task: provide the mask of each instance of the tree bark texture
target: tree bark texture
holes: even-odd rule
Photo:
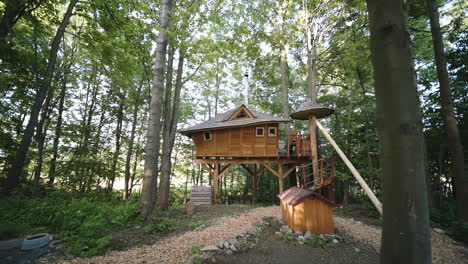
[[[159,200],[158,207],[163,210],[167,210],[169,205],[170,179],[172,168],[172,162],[171,157],[174,144],[179,112],[180,96],[182,85],[182,79],[184,59],[185,53],[181,50],[179,53],[176,83],[174,94],[173,106],[168,108],[167,114],[164,118],[165,121],[163,135],[163,140],[164,138],[161,166],[161,179],[159,192]],[[170,105],[170,100],[165,103]]]
[[[150,112],[148,124],[147,138],[145,152],[146,152],[142,188],[142,193],[140,203],[140,209],[142,216],[147,217],[153,211],[157,194],[157,184],[160,142],[162,103],[164,88],[164,79],[166,64],[166,56],[168,40],[168,31],[170,20],[170,14],[172,7],[172,0],[163,0],[162,4],[160,20],[160,29],[157,41],[155,56],[154,76],[149,110]]]
[[[68,24],[74,8],[78,0],[71,0],[63,19],[58,27],[57,32],[52,42],[46,73],[41,84],[40,88],[36,94],[35,101],[32,107],[30,117],[25,129],[13,163],[8,173],[7,178],[3,192],[5,195],[10,193],[19,185],[19,178],[22,172],[25,162],[27,153],[29,149],[35,129],[38,123],[38,117],[48,90],[49,90],[55,70],[58,49],[66,28]]]
[[[457,214],[460,222],[468,222],[468,207],[466,203],[468,200],[468,175],[465,171],[464,156],[463,148],[454,109],[450,88],[450,82],[444,50],[443,38],[439,22],[439,14],[435,0],[426,0],[428,14],[430,21],[433,44],[434,49],[435,61],[440,88],[440,96],[444,125],[447,136],[448,142],[455,185],[455,190],[457,206]]]
[[[377,107],[377,124],[382,155],[381,160],[383,185],[383,225],[381,263],[431,263],[431,238],[426,191],[422,123],[419,108],[419,104],[408,25],[408,19],[404,11],[403,2],[384,0],[367,0],[370,25],[370,44],[375,84]]]

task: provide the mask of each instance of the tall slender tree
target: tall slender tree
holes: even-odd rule
[[[160,142],[162,102],[164,89],[164,81],[166,65],[166,57],[168,41],[168,31],[170,20],[170,15],[172,7],[172,0],[163,0],[162,5],[160,19],[160,26],[155,55],[154,77],[149,112],[150,110],[147,135],[144,171],[142,187],[142,193],[140,203],[140,210],[142,215],[146,217],[153,211],[157,194],[157,184]]]
[[[71,0],[69,4],[66,12],[58,28],[55,36],[52,42],[47,66],[47,70],[41,83],[41,85],[37,93],[26,128],[23,135],[12,165],[8,173],[3,193],[8,194],[18,186],[20,177],[25,163],[27,153],[29,149],[35,129],[38,123],[38,117],[48,90],[50,89],[53,76],[55,71],[57,55],[61,41],[73,12],[73,10],[78,0]]]
[[[468,207],[465,202],[468,201],[468,175],[465,170],[464,152],[453,104],[450,88],[450,82],[446,58],[444,50],[443,38],[439,21],[439,15],[436,0],[427,0],[426,3],[430,21],[437,75],[439,80],[440,100],[443,117],[445,131],[447,135],[451,157],[451,164],[454,177],[457,208],[457,214],[460,222],[468,222]]]

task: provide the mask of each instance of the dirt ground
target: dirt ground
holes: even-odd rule
[[[144,225],[122,230],[112,233],[112,242],[114,250],[125,250],[130,248],[153,244],[160,240],[179,235],[191,230],[190,224],[197,223],[211,222],[226,217],[237,215],[253,208],[252,206],[248,205],[201,205],[196,207],[194,215],[190,216],[185,213],[185,209],[181,209],[165,212],[157,212],[153,217],[154,219],[163,218],[174,219],[177,224],[174,231],[166,234],[156,233],[150,234],[145,232]]]
[[[371,263],[379,263],[379,255],[371,246],[361,243],[356,242],[350,238],[346,238],[343,242],[335,246],[327,246],[323,248],[319,248],[308,245],[302,245],[295,241],[290,241],[286,242],[277,237],[274,233],[280,229],[280,224],[272,224],[268,229],[256,247],[245,252],[228,255],[224,253],[216,255],[205,260],[205,264],[217,263],[224,264],[236,264],[240,263],[251,264],[269,263],[274,264],[282,264],[286,263],[290,264],[319,263],[328,264],[349,263],[347,264],[360,263],[364,264]]]

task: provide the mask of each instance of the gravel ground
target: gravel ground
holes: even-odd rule
[[[449,264],[468,263],[468,250],[462,246],[457,246],[454,240],[443,234],[432,232],[432,255],[433,263],[438,264],[451,263]],[[371,245],[378,251],[380,251],[381,241],[381,228],[371,226],[346,218],[335,216],[335,227],[341,231],[353,237],[357,240]],[[465,255],[462,253],[465,252]]]
[[[65,261],[60,259],[59,263],[153,263],[180,263],[188,259],[192,246],[201,246],[214,245],[219,241],[226,240],[250,229],[254,227],[251,225],[258,221],[261,216],[280,216],[280,212],[279,207],[264,207],[255,209],[240,215],[232,217],[227,219],[219,225],[211,226],[199,231],[193,231],[185,233],[177,237],[170,238],[151,245],[139,248],[135,248],[124,251],[116,251],[110,252],[102,256],[98,256],[90,258],[82,258]]]
[[[254,209],[238,216],[230,217],[218,225],[211,226],[203,230],[187,232],[179,236],[166,239],[151,245],[131,249],[123,251],[112,251],[102,256],[98,256],[90,258],[81,258],[70,260],[57,260],[61,263],[180,263],[185,261],[189,257],[192,246],[201,246],[214,245],[219,241],[226,240],[252,228],[252,226],[261,216],[273,216],[280,217],[281,212],[279,207],[266,207]],[[377,251],[380,249],[381,229],[377,227],[368,225],[346,218],[335,216],[335,225],[337,229],[348,234],[358,241],[372,245]],[[448,263],[453,264],[464,263],[468,263],[467,257],[463,255],[462,251],[467,249],[455,245],[453,240],[444,235],[433,232],[432,238],[433,242],[433,263]]]

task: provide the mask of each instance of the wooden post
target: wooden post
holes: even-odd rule
[[[317,151],[316,130],[315,132],[316,127],[316,123],[317,119],[314,115],[310,115],[309,118],[309,127],[310,137],[311,155],[312,159],[313,175],[313,181],[314,185],[319,183],[320,176],[319,175],[318,153]]]
[[[283,182],[283,178],[282,175],[283,177],[282,164],[280,163],[278,163],[278,171],[279,177],[278,175],[279,187],[279,193],[282,193],[284,190]]]
[[[346,156],[331,137],[330,135],[324,128],[318,120],[316,120],[316,123],[319,128],[323,133],[337,152],[358,182],[364,190],[365,192],[380,214],[382,214],[382,205],[381,203],[366,183],[359,173]]]
[[[257,169],[257,165],[255,164],[253,164],[252,177],[252,203],[255,204],[256,204],[257,200],[257,187],[258,189],[257,183],[258,185],[257,177],[257,173],[258,173]]]
[[[217,163],[215,164],[214,165],[213,182],[213,204],[215,204],[219,202],[219,176],[218,178],[219,172],[219,164]]]

